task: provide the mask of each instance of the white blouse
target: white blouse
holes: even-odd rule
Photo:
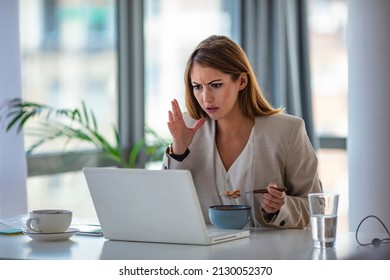
[[[252,128],[250,136],[246,145],[243,150],[227,172],[220,157],[217,147],[214,148],[215,154],[215,160],[214,165],[216,173],[216,180],[217,190],[221,193],[227,190],[232,191],[240,188],[241,194],[240,198],[233,199],[227,199],[226,197],[222,197],[223,204],[247,204],[251,205],[250,201],[249,201],[247,196],[245,195],[245,191],[248,190],[253,189],[254,180],[253,173],[254,138],[254,129]]]

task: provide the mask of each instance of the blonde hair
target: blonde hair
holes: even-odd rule
[[[233,81],[236,81],[242,73],[246,73],[248,80],[247,86],[240,92],[239,99],[239,103],[242,110],[245,115],[252,118],[259,116],[271,115],[283,111],[281,108],[273,108],[264,96],[256,79],[254,72],[246,55],[240,46],[226,36],[222,36],[212,35],[199,43],[189,58],[186,67],[184,76],[185,82],[185,99],[187,110],[190,116],[195,119],[206,118],[207,114],[198,103],[194,95],[190,76],[192,67],[196,63],[202,66],[216,69],[224,73],[231,75]]]

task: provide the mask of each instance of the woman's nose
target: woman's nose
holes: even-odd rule
[[[207,103],[211,103],[213,101],[213,97],[211,91],[211,90],[206,87],[204,89],[204,102]]]

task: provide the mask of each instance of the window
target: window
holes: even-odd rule
[[[318,152],[319,164],[319,173],[325,191],[340,193],[339,220],[339,228],[344,231],[348,231],[348,161],[346,147],[346,139],[348,131],[348,67],[346,43],[347,9],[347,0],[309,0],[309,8],[310,55],[313,98],[313,112],[315,127],[320,138],[320,148]]]
[[[25,100],[46,104],[60,108],[75,108],[81,106],[81,101],[85,101],[87,106],[93,110],[96,116],[100,131],[104,132],[108,140],[114,140],[112,126],[118,123],[117,65],[116,0],[86,0],[82,1],[60,0],[21,0],[19,5],[20,9],[20,35],[22,66],[22,95]],[[28,203],[28,209],[43,208],[66,208],[75,209],[75,215],[91,217],[93,207],[81,172],[69,172],[52,175],[30,176],[27,181]],[[57,155],[61,170],[72,164],[61,158],[64,151],[65,142],[53,141],[42,146],[37,151],[33,164],[29,164],[30,173],[50,174],[50,158]],[[90,150],[94,148],[74,142],[66,146],[66,151]],[[30,146],[37,140],[26,134],[25,141],[26,148]]]
[[[56,0],[47,1],[43,0],[21,0],[20,5],[20,20],[22,63],[22,93],[25,100],[48,104],[55,107],[64,108],[74,108],[80,106],[82,99],[86,102],[88,107],[93,108],[102,131],[107,131],[107,137],[113,139],[111,133],[111,125],[117,123],[117,66],[115,16],[115,0],[64,1]],[[39,152],[63,152],[63,143],[53,142],[42,146]],[[26,135],[26,145],[30,146],[35,139]],[[74,143],[73,149],[79,147],[80,143]]]

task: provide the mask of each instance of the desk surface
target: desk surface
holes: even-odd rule
[[[383,245],[377,249],[372,246],[361,247],[357,244],[354,233],[338,232],[336,248],[322,250],[313,248],[310,230],[293,230],[251,229],[250,237],[219,244],[208,246],[151,243],[110,241],[102,237],[96,237],[76,235],[67,241],[47,242],[34,241],[27,236],[23,235],[10,236],[0,235],[0,259],[51,259],[60,260],[67,259],[84,260],[107,259],[129,259],[146,260],[150,259],[171,260],[192,260],[215,259],[219,260],[230,259],[236,260],[253,259],[281,260],[344,259],[354,258],[361,259],[389,259],[389,251],[390,245]],[[376,236],[366,234],[361,236],[368,242]]]

